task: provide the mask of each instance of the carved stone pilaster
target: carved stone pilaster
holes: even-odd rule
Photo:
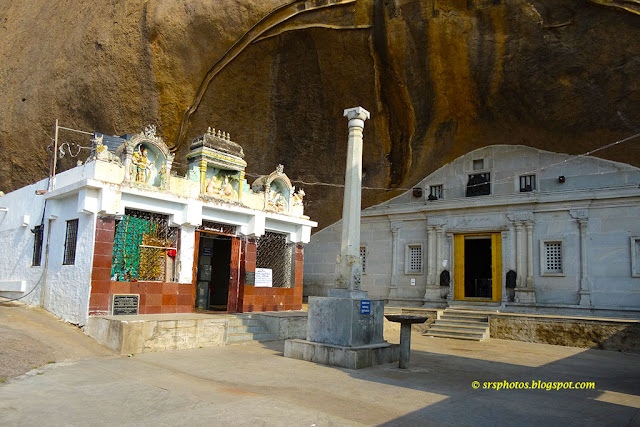
[[[392,236],[392,254],[391,271],[391,275],[388,298],[391,299],[398,297],[397,290],[397,272],[398,250],[398,233],[402,226],[402,221],[391,221],[390,227]]]

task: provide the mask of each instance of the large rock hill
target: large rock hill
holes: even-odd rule
[[[640,9],[638,1],[534,0],[317,0],[287,2],[282,0],[114,0],[96,3],[82,0],[13,1],[0,6],[0,189],[6,192],[47,176],[54,120],[72,128],[114,134],[139,131],[147,123],[157,123],[160,135],[177,151],[178,170],[191,139],[211,126],[227,132],[244,147],[250,175],[269,173],[281,162],[290,177],[306,190],[307,212],[323,226],[335,221],[341,213],[341,188],[313,183],[343,183],[347,128],[342,109],[360,105],[373,113],[365,128],[364,186],[379,188],[407,188],[443,164],[472,149],[491,144],[522,144],[554,151],[580,154],[640,132]],[[597,152],[598,156],[640,166],[640,151],[637,139]],[[76,164],[77,145],[88,145],[88,137],[64,131],[60,135],[67,153],[58,164],[63,169]],[[364,189],[364,206],[392,197],[398,191]],[[89,154],[80,148],[79,159]]]

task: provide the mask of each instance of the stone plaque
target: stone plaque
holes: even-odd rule
[[[112,315],[137,315],[139,306],[139,294],[124,294],[122,295],[113,295],[112,304]]]
[[[254,286],[255,284],[255,272],[251,272],[247,271],[245,274],[245,285],[250,286]]]

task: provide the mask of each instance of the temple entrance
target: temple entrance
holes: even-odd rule
[[[473,234],[455,235],[454,240],[454,299],[461,300],[500,301],[502,292],[501,279],[501,233],[491,233],[489,234]]]
[[[229,289],[230,281],[232,238],[229,236],[200,232],[199,237],[197,251],[196,290],[195,309],[218,311],[228,311]]]

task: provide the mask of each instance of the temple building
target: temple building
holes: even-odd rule
[[[309,241],[311,229],[317,225],[303,213],[303,190],[296,191],[280,164],[270,175],[258,177],[252,184],[246,181],[244,151],[227,133],[211,129],[193,140],[187,157],[188,169],[185,178],[173,173],[174,157],[152,125],[135,135],[111,136],[94,133],[91,142],[91,153],[86,163],[0,197],[0,295],[43,307],[68,322],[85,325],[89,316],[120,314],[188,313],[198,311],[237,313],[261,311],[300,310],[302,302],[303,245]]]
[[[588,156],[573,156],[545,151],[525,146],[496,145],[475,150],[436,170],[410,190],[386,202],[362,211],[360,254],[363,266],[362,287],[373,298],[383,298],[391,306],[444,308],[454,306],[486,307],[506,312],[628,317],[640,317],[640,168]],[[341,223],[338,222],[314,234],[306,249],[304,275],[305,295],[326,295],[335,280],[335,260],[340,248]]]

